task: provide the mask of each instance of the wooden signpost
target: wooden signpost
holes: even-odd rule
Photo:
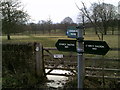
[[[73,52],[77,52],[78,54],[78,63],[77,61],[78,67],[78,89],[81,88],[83,88],[83,84],[84,72],[84,66],[83,53],[93,54],[100,55],[106,55],[106,54],[109,50],[110,49],[106,42],[104,41],[97,41],[87,40],[83,40],[83,30],[82,26],[80,27],[70,26],[69,28],[68,26],[67,32],[68,33],[66,33],[69,38],[76,38],[76,40],[69,40],[63,39],[59,39],[55,45],[59,51],[64,51]],[[78,47],[76,49],[76,42],[78,43]],[[83,48],[84,46],[84,50]]]

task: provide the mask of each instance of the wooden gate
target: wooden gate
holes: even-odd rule
[[[69,76],[74,75],[72,76],[76,75],[76,67],[77,63],[76,60],[76,56],[71,55],[73,54],[71,51],[69,55],[58,54],[54,53],[56,54],[53,54],[53,51],[56,51],[54,50],[59,51],[55,48],[44,48],[44,61],[45,69],[49,69],[46,73],[46,75],[54,75],[65,76]],[[52,73],[53,70],[57,70],[55,69],[60,70],[66,70],[71,72],[68,74],[67,73],[63,74]]]

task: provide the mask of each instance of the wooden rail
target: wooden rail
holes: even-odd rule
[[[74,68],[64,68],[66,67],[63,68],[57,67],[53,69],[57,70],[77,70]],[[54,68],[52,67],[45,67],[45,69],[52,69]]]
[[[51,48],[47,47],[42,48],[45,50],[57,50],[57,48],[55,47],[49,47]],[[110,51],[120,51],[120,48],[110,48]]]
[[[103,69],[103,68],[97,68],[91,67],[87,67],[84,69],[89,70],[102,71]],[[120,72],[120,69],[113,69],[109,68],[105,68],[104,67],[104,71],[115,71]]]
[[[50,73],[47,75],[51,75],[64,76],[69,77],[70,76],[74,76],[76,75],[68,74],[60,74],[54,73]],[[109,76],[104,76],[104,78],[109,79],[115,79],[120,80],[120,77],[115,77],[117,76],[113,77]],[[91,75],[85,75],[85,77],[98,78],[103,78],[103,76],[99,76]]]
[[[103,69],[101,68],[97,68],[89,67],[85,67],[85,70],[91,70],[98,71],[102,71]],[[62,67],[64,68],[57,67],[53,69],[63,70],[76,70],[76,68],[70,68]],[[104,67],[104,71],[111,71],[120,72],[120,69],[113,69],[109,68],[105,68]],[[52,67],[45,67],[45,69],[52,69],[54,68]]]
[[[57,48],[53,47],[50,48],[44,47],[43,50],[57,50]]]
[[[118,58],[114,59],[116,58],[102,58],[104,59],[98,58],[85,58],[85,60],[99,60],[112,61],[120,61],[120,59]]]
[[[86,57],[85,60],[99,60],[112,61],[120,61],[120,59],[118,58],[103,58],[105,59],[97,58],[92,58]],[[77,57],[77,55],[70,55],[72,56],[68,55],[64,55],[64,57]],[[43,55],[46,56],[50,56],[47,54]]]
[[[69,77],[70,76],[74,76],[76,75],[66,74],[60,74],[54,73],[50,73],[46,75],[52,75],[63,76]]]
[[[104,78],[109,79],[115,79],[120,80],[120,77],[116,76],[104,76]],[[85,75],[85,77],[89,77],[96,78],[103,78],[103,76],[90,75]]]

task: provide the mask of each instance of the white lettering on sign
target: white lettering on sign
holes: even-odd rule
[[[69,30],[69,32],[78,32],[78,30]]]
[[[92,48],[92,50],[97,50],[97,48]]]
[[[54,58],[63,58],[63,54],[54,54]]]
[[[67,46],[65,46],[65,48],[70,48]]]
[[[67,44],[65,43],[59,43],[60,46],[65,46]]]
[[[69,46],[75,46],[75,44],[66,44]]]
[[[86,45],[86,47],[94,47],[94,45]]]
[[[96,48],[106,48],[104,46],[100,45],[95,45]]]
[[[59,43],[60,46],[65,46],[65,48],[68,48],[68,46],[75,46],[75,44],[65,43]]]
[[[104,46],[100,45],[86,45],[86,47],[90,47],[97,48],[106,48]]]
[[[71,33],[71,35],[76,35],[76,33]]]

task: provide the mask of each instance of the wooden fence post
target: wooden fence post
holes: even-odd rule
[[[45,70],[44,66],[43,53],[43,46],[39,43],[35,43],[35,50],[36,64],[36,75],[39,77],[44,77],[45,75],[45,71],[44,68]]]

